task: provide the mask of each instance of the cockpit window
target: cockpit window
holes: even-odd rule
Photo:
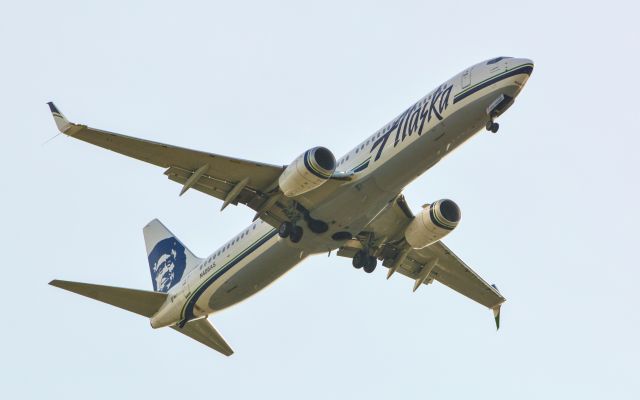
[[[488,65],[495,64],[504,59],[511,58],[509,57],[498,57],[493,59],[492,59],[487,62],[486,64]]]

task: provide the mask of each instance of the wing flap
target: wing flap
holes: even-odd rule
[[[180,147],[97,129],[83,125],[69,122],[53,103],[48,103],[58,129],[63,133],[69,136],[141,161],[165,168],[176,167],[189,172],[189,175],[200,170],[203,166],[207,166],[203,172],[222,181],[231,182],[238,182],[250,176],[253,189],[260,190],[268,187],[276,180],[284,168],[280,166],[251,161]]]
[[[234,352],[222,336],[205,317],[201,319],[194,320],[186,324],[181,328],[177,326],[172,326],[172,329],[189,337],[227,356],[231,356]]]
[[[191,187],[194,189],[224,201],[228,193],[235,187],[235,182],[230,182],[226,180],[204,174],[196,180]],[[192,171],[173,166],[166,170],[164,174],[171,180],[184,185],[192,175]],[[249,188],[245,187],[234,200],[231,204],[248,204],[257,199],[257,194]]]
[[[177,166],[190,174],[207,164],[206,174],[226,181],[237,182],[251,175],[252,185],[258,189],[266,188],[276,180],[282,171],[282,167],[224,156],[160,143],[82,126],[79,130],[70,135],[75,138],[118,153],[158,166],[166,168]]]

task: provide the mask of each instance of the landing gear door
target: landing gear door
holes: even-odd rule
[[[468,69],[463,72],[461,80],[461,85],[462,89],[465,89],[470,86],[471,78],[471,69]]]

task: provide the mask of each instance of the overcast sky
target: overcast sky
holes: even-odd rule
[[[4,244],[3,327],[0,331],[0,386],[5,398],[252,398],[471,398],[504,399],[575,398],[639,399],[640,275],[637,257],[639,138],[638,106],[640,46],[639,11],[633,2],[444,2],[239,2],[23,1],[6,3],[0,15],[3,201],[0,236]],[[229,359],[168,329],[153,331],[144,318],[46,285],[56,278],[151,290],[141,227],[157,216],[197,254],[203,257],[251,222],[252,210],[232,206],[219,214],[220,201],[191,190],[179,199],[180,187],[166,178],[160,169],[63,136],[42,145],[57,132],[45,103],[53,99],[70,120],[115,132],[267,163],[286,164],[311,146],[326,145],[339,156],[445,80],[476,62],[502,55],[532,58],[536,69],[514,106],[501,119],[497,136],[483,131],[404,190],[411,208],[441,198],[453,198],[463,210],[462,223],[444,242],[488,281],[496,283],[508,300],[502,310],[502,329],[496,333],[490,311],[437,283],[411,293],[413,282],[399,275],[387,281],[384,267],[367,276],[344,258],[319,256],[308,259],[272,286],[241,304],[210,317],[237,353]]]

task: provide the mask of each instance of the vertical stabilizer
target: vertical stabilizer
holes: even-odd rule
[[[149,265],[154,291],[161,292],[166,292],[178,283],[188,271],[203,261],[197,257],[156,218],[144,227],[143,231]]]

